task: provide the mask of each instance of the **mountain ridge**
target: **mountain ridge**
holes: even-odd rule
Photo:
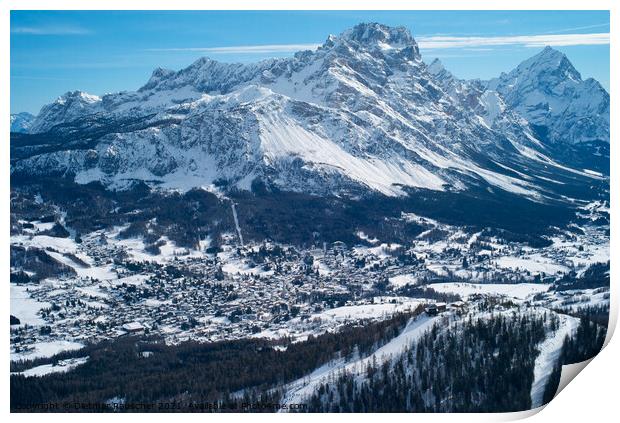
[[[34,122],[30,133],[55,140],[45,142],[47,152],[27,141],[12,142],[12,174],[45,174],[51,172],[73,176],[78,183],[98,181],[113,189],[122,189],[137,180],[147,181],[167,190],[219,186],[249,190],[256,179],[279,189],[308,192],[319,195],[362,195],[366,189],[388,195],[404,195],[403,187],[459,191],[487,185],[539,201],[560,196],[556,188],[577,177],[585,184],[600,177],[556,160],[552,149],[558,137],[541,138],[528,120],[520,98],[507,95],[506,84],[510,74],[488,82],[459,80],[437,64],[425,65],[413,36],[403,27],[393,28],[374,23],[357,25],[338,36],[330,36],[317,50],[298,52],[291,58],[265,60],[253,65],[223,64],[204,57],[178,72],[156,68],[148,82],[135,92],[123,92],[99,97],[72,91],[44,108]],[[561,60],[557,64],[565,67],[565,79],[581,77]],[[601,96],[602,107],[591,106],[587,112],[608,110],[608,97]],[[551,72],[553,78],[544,81],[556,85],[567,82]],[[542,52],[555,60],[555,49],[546,49]],[[81,138],[74,144],[59,141],[73,137]],[[563,126],[542,122],[555,131]],[[570,118],[581,119],[581,115],[573,113]],[[592,122],[607,122],[594,116]],[[571,141],[580,137],[573,131]]]

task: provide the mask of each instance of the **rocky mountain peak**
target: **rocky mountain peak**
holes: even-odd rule
[[[408,29],[404,27],[391,27],[377,23],[361,23],[342,33],[340,38],[355,42],[362,44],[372,44],[383,43],[394,46],[407,46],[416,45],[416,42]]]
[[[446,69],[441,61],[437,57],[428,65],[427,69],[430,74],[434,76],[440,80],[449,79],[453,79],[453,75]]]
[[[85,103],[88,104],[97,102],[101,100],[100,97],[78,90],[76,90],[67,92],[61,96],[56,100],[57,103],[62,104],[73,102]]]
[[[151,76],[149,80],[140,90],[141,91],[154,88],[156,86],[163,80],[170,77],[175,74],[175,71],[158,67],[153,71]]]
[[[535,55],[518,66],[513,72],[518,73],[526,73],[532,76],[539,77],[545,77],[550,76],[556,79],[562,79],[567,78],[577,81],[581,81],[581,75],[574,67],[566,55],[548,45],[539,53]]]
[[[524,61],[510,72],[490,81],[486,89],[498,91],[508,106],[517,112],[531,124],[535,125],[545,142],[551,145],[558,145],[582,143],[609,142],[609,95],[600,84],[582,80],[580,73],[576,70],[566,55],[550,47],[546,47],[537,54]]]
[[[385,54],[410,52],[411,59],[420,59],[420,55],[418,46],[414,38],[408,29],[402,26],[396,27],[392,27],[377,23],[361,23],[348,30],[345,31],[337,37],[330,37],[323,47],[330,47],[334,45],[344,44],[356,50],[380,50]]]
[[[70,122],[86,114],[95,113],[101,104],[101,97],[77,90],[67,92],[58,98],[54,102],[44,106],[30,126],[29,131],[33,133],[44,132],[50,129],[55,125],[62,122]]]

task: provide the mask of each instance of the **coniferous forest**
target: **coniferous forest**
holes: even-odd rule
[[[442,331],[436,326],[422,337],[419,342],[394,360],[368,366],[364,375],[343,374],[333,382],[322,385],[309,401],[309,410],[319,412],[502,412],[530,409],[530,389],[533,379],[534,361],[538,352],[534,346],[543,339],[547,330],[552,330],[558,319],[553,315],[522,315],[514,313],[467,320],[455,324],[446,331]]]
[[[398,334],[410,318],[423,312],[421,308],[413,312],[398,314],[387,320],[348,327],[337,333],[328,333],[316,337],[310,336],[306,342],[292,343],[282,340],[276,342],[259,339],[252,339],[207,343],[188,342],[177,345],[167,345],[156,339],[136,337],[124,337],[89,346],[79,351],[67,352],[55,357],[52,362],[67,358],[89,356],[89,361],[69,373],[56,373],[41,377],[11,376],[11,409],[15,411],[31,411],[32,404],[53,403],[79,403],[102,404],[113,398],[124,398],[126,402],[158,404],[176,404],[189,411],[197,410],[188,408],[190,404],[230,404],[233,393],[244,390],[246,397],[244,402],[278,398],[278,391],[272,389],[306,374],[329,360],[339,357],[347,358],[355,354],[367,354]],[[12,363],[14,372],[50,361],[41,359],[34,361]],[[151,411],[167,411],[158,409]]]

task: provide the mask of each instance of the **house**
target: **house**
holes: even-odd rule
[[[424,308],[427,315],[437,315],[442,312],[446,311],[446,303],[437,303],[433,304],[430,304]]]
[[[347,249],[347,247],[345,243],[341,241],[336,241],[332,243],[332,248],[335,252],[344,253]]]
[[[466,308],[466,303],[462,301],[457,301],[450,304],[450,307],[458,310],[462,310],[462,309]]]
[[[427,306],[426,305],[425,310],[426,314],[430,316],[431,315],[437,315],[438,313],[438,311],[436,305],[432,304],[431,304]]]
[[[123,325],[122,324],[122,329],[128,333],[129,334],[134,334],[143,333],[144,331],[144,327],[141,323],[137,322],[131,322]]]

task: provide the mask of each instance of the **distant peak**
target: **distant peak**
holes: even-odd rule
[[[28,112],[19,112],[15,113],[11,113],[10,115],[12,119],[14,117],[18,117],[29,118],[34,117],[34,115]]]
[[[362,43],[375,42],[384,42],[389,44],[394,43],[411,44],[415,43],[413,37],[408,29],[404,27],[391,27],[378,23],[360,23],[342,34],[344,38]]]
[[[57,102],[62,104],[68,101],[74,101],[76,100],[87,103],[92,103],[100,101],[100,97],[77,90],[69,91],[64,94],[57,99]]]
[[[172,70],[159,67],[152,72],[152,76],[150,77],[156,77],[160,78],[168,76],[174,73],[174,71]]]
[[[176,73],[172,70],[159,67],[153,71],[151,76],[146,84],[138,90],[141,91],[153,88],[159,84],[163,80],[175,74]]]
[[[451,72],[446,69],[441,61],[436,57],[427,67],[427,71],[432,75],[439,81],[446,80],[450,80],[455,79]]]
[[[547,45],[542,51],[532,57],[534,63],[538,65],[547,64],[558,66],[562,64],[567,64],[572,66],[569,61],[565,54]]]
[[[553,74],[565,78],[569,78],[575,80],[581,80],[581,75],[574,67],[565,54],[547,45],[545,48],[535,55],[521,63],[515,70],[520,73],[525,72],[534,75]]]
[[[565,56],[562,52],[561,52],[555,49],[550,46],[547,46],[537,55],[548,59],[556,59],[560,60],[566,57]]]
[[[428,66],[428,70],[431,74],[436,75],[446,70],[442,62],[437,58],[435,58]]]

